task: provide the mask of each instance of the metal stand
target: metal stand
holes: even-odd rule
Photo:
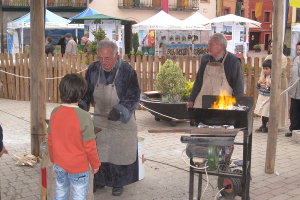
[[[250,199],[249,194],[250,178],[251,160],[252,138],[252,130],[244,130],[243,133],[243,143],[235,143],[235,145],[243,145],[243,167],[242,165],[243,173],[241,174],[225,171],[220,169],[211,171],[207,169],[207,174],[212,175],[223,177],[226,177],[237,178],[242,180],[242,184],[241,193],[242,200],[248,200]],[[196,169],[191,167],[190,166],[189,187],[189,200],[193,200],[194,194],[194,175],[197,174],[199,175],[197,200],[200,200],[202,191],[202,174],[205,174],[205,170]],[[194,166],[194,163],[191,157],[190,162],[190,164]]]

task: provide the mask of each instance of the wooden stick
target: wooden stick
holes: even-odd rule
[[[209,133],[206,134],[202,133],[194,133],[192,134],[174,134],[177,136],[201,136],[216,137],[234,137],[237,135],[233,133],[225,133],[227,134],[221,133],[217,133],[213,134]]]
[[[189,132],[192,130],[190,129],[149,129],[148,132],[151,133],[168,133],[183,132]]]

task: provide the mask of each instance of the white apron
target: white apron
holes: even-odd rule
[[[233,91],[228,82],[225,74],[224,67],[224,63],[227,57],[227,53],[226,53],[222,62],[223,63],[213,62],[208,62],[203,75],[203,82],[202,87],[194,102],[194,108],[202,108],[202,96],[205,95],[220,95],[221,90],[225,91],[230,95],[232,95],[232,91]]]
[[[119,69],[115,76],[113,83],[108,85],[100,84],[99,80],[100,78],[100,71],[99,76],[93,95],[95,104],[95,113],[101,116],[94,116],[94,126],[103,129],[96,134],[96,139],[99,158],[101,162],[106,162],[111,163],[117,165],[128,165],[133,163],[136,161],[137,151],[137,127],[136,122],[133,114],[127,123],[123,123],[119,121],[112,121],[107,119],[109,112],[112,110],[113,106],[119,103],[119,99],[117,93],[115,85],[115,80],[118,74]]]
[[[270,96],[266,96],[259,94],[258,93],[258,97],[256,105],[254,112],[256,114],[260,116],[269,117],[270,100]]]

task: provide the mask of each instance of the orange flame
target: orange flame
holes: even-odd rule
[[[217,99],[213,104],[211,108],[213,109],[230,110],[231,110],[233,106],[234,106],[236,102],[236,98],[233,98],[235,97],[229,95],[226,91],[222,91],[221,89],[220,94],[217,98]]]

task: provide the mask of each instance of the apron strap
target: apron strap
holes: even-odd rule
[[[227,57],[228,53],[226,50],[226,52],[222,62],[222,65],[224,65],[224,63]]]

